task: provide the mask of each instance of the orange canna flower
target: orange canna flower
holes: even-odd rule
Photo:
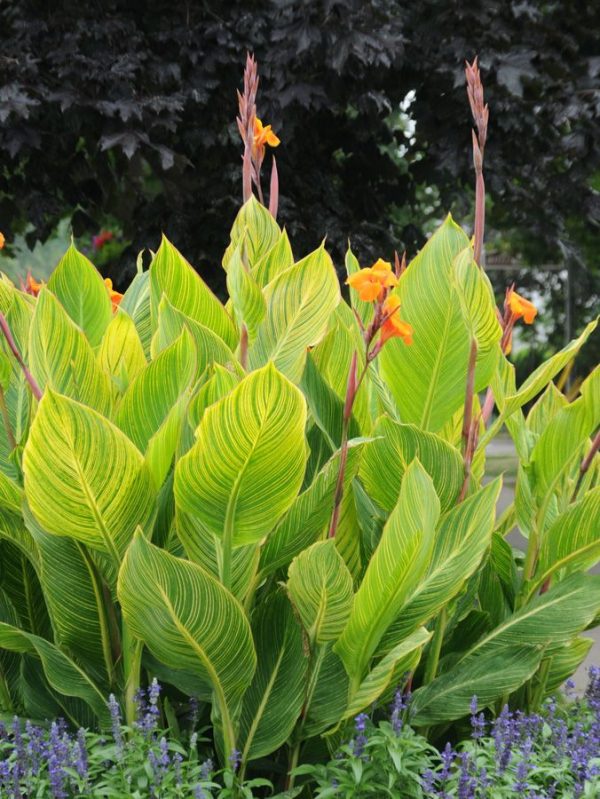
[[[256,116],[254,124],[254,146],[257,150],[262,149],[267,145],[271,147],[276,147],[280,144],[280,140],[273,131],[271,125],[264,126],[261,120]]]
[[[4,247],[5,243],[5,237],[1,231],[0,234],[0,249],[2,249]]]
[[[116,311],[124,295],[120,293],[113,289],[113,284],[111,278],[105,278],[104,282],[109,292],[110,297],[112,304],[112,308],[113,312]]]
[[[24,290],[27,293],[35,297],[37,297],[41,289],[44,284],[35,280],[30,271],[27,274]]]
[[[521,296],[513,290],[510,290],[508,297],[508,301],[509,307],[515,319],[515,320],[523,317],[525,324],[532,324],[537,314],[537,309],[531,302]]]
[[[384,261],[380,258],[370,267],[362,269],[347,278],[346,283],[357,291],[360,299],[366,302],[371,302],[377,300],[385,288],[392,288],[396,286],[398,282],[389,262]]]
[[[399,298],[395,295],[390,295],[384,302],[382,310],[385,317],[387,317],[381,328],[380,342],[382,346],[389,338],[396,337],[402,338],[405,344],[409,345],[412,344],[413,329],[411,325],[403,321],[399,317],[399,309],[401,304]]]

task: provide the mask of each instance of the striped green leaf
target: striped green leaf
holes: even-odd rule
[[[560,688],[570,676],[574,674],[586,658],[595,641],[591,638],[579,637],[564,645],[548,648],[545,655],[551,659],[546,682],[546,696]]]
[[[528,462],[531,446],[527,443],[531,436],[525,426],[522,415],[521,408],[543,390],[546,386],[577,354],[597,327],[597,320],[593,320],[586,327],[578,338],[573,340],[560,351],[542,364],[527,378],[518,390],[516,389],[515,372],[514,366],[505,359],[498,360],[496,375],[491,383],[496,404],[500,412],[497,418],[480,438],[478,449],[484,449],[505,423],[511,433],[521,459]]]
[[[356,594],[348,623],[334,648],[342,660],[351,680],[351,690],[355,691],[365,675],[369,661],[376,651],[382,637],[428,568],[434,542],[435,529],[439,516],[440,506],[431,478],[416,459],[406,470],[398,501],[388,520],[377,548],[372,556],[361,584]]]
[[[562,408],[564,408],[568,403],[567,399],[562,392],[558,390],[554,383],[550,382],[546,389],[532,407],[528,414],[526,422],[527,428],[533,433],[538,436],[542,433],[546,426]]]
[[[30,409],[32,402],[31,391],[20,366],[14,357],[4,337],[0,336],[0,351],[3,355],[4,362],[10,365],[9,385],[5,390],[5,399],[11,428],[17,445],[22,445],[27,434],[30,421]],[[34,299],[15,290],[5,279],[0,278],[0,311],[4,314],[14,339],[25,362],[29,363],[29,330],[35,306],[30,300]],[[13,445],[8,436],[4,424],[0,424],[0,470],[15,479],[20,471],[14,462]]]
[[[250,342],[254,339],[257,330],[266,313],[266,306],[262,291],[244,262],[245,254],[249,245],[249,240],[246,236],[240,242],[232,254],[228,264],[227,279],[227,286],[237,322],[246,326]]]
[[[305,697],[305,687],[308,659],[304,651],[301,628],[285,595],[280,592],[271,596],[257,611],[253,620],[252,628],[257,654],[257,667],[253,680],[244,697],[240,721],[239,749],[242,753],[242,762],[246,762],[272,753],[285,743],[292,731],[301,712]]]
[[[177,536],[188,558],[217,578],[222,575],[222,550],[219,539],[206,528],[199,519],[183,511],[179,508],[176,513],[176,526]],[[250,544],[233,549],[231,560],[231,583],[229,587],[232,594],[242,602],[254,578],[259,555],[258,545]]]
[[[40,660],[46,678],[51,687],[60,695],[80,698],[90,707],[103,727],[110,727],[110,716],[106,702],[101,692],[83,670],[52,643],[38,636],[0,621],[0,649],[32,655]]]
[[[175,557],[151,544],[138,531],[126,554],[119,574],[118,596],[126,622],[133,635],[144,641],[153,655],[167,666],[192,673],[211,684],[223,723],[228,754],[234,747],[233,711],[251,682],[256,668],[256,656],[250,627],[241,605],[217,580],[197,565]]]
[[[472,248],[468,246],[455,258],[453,271],[455,286],[463,314],[464,320],[470,335],[476,341],[478,350],[478,379],[481,385],[487,385],[490,381],[498,358],[500,354],[499,344],[502,332],[497,316],[496,304],[493,289],[485,272],[479,268],[475,260]]]
[[[283,374],[294,382],[299,383],[303,372],[307,348],[316,345],[326,332],[330,316],[340,300],[339,284],[332,261],[322,245],[320,248],[284,272],[280,273],[264,290],[267,309],[266,316],[259,328],[257,337],[249,352],[249,364],[254,369],[262,366],[271,360]]]
[[[316,365],[311,353],[308,352],[300,385],[301,390],[306,398],[311,415],[317,425],[324,435],[331,451],[337,450],[341,443],[344,403],[334,390],[325,380]],[[361,432],[353,413],[351,418],[348,432],[351,437],[358,437]],[[348,361],[347,367],[349,372],[350,361]]]
[[[192,319],[176,309],[164,295],[158,305],[158,327],[152,342],[152,353],[154,357],[178,339],[185,328],[189,331],[196,347],[197,357],[197,376],[202,375],[205,370],[215,362],[232,369],[241,375],[243,372],[230,348],[223,341],[219,336],[206,326]]]
[[[549,591],[536,597],[481,639],[459,659],[453,667],[414,694],[412,707],[413,721],[417,724],[429,724],[462,717],[467,714],[472,694],[477,694],[482,707],[520,686],[535,672],[543,654],[544,646],[567,643],[591,623],[600,608],[600,576],[573,574]]]
[[[145,356],[150,357],[150,345],[153,334],[150,301],[150,273],[138,271],[125,293],[119,307],[129,315],[134,323],[142,344]]]
[[[206,409],[227,395],[239,382],[239,376],[233,371],[216,363],[206,369],[206,380],[195,393],[189,404],[188,415],[191,426],[195,430],[198,426]]]
[[[464,477],[463,459],[457,449],[435,434],[424,432],[414,425],[402,424],[387,417],[381,417],[376,423],[371,434],[373,440],[366,445],[359,473],[362,481],[369,495],[385,510],[389,512],[396,504],[407,467],[416,457],[431,477],[443,512],[453,506],[460,491]]]
[[[112,651],[101,582],[98,571],[85,547],[71,539],[45,533],[26,506],[24,512],[27,527],[36,545],[38,556],[38,573],[52,625],[55,643],[70,657],[78,663],[98,687],[106,691],[114,680]]]
[[[589,437],[600,424],[600,366],[582,384],[580,397],[557,412],[542,432],[531,453],[535,493],[541,499],[555,490],[562,476],[575,466]]]
[[[394,680],[404,673],[415,669],[420,659],[423,648],[433,635],[422,626],[405,640],[399,644],[380,660],[367,675],[354,694],[350,696],[349,703],[343,718],[351,718],[378,700],[390,686],[395,687]]]
[[[265,576],[289,564],[293,558],[316,541],[327,527],[332,515],[334,492],[339,470],[339,451],[329,460],[306,489],[295,499],[288,512],[267,540],[261,550],[260,568],[261,574]],[[350,441],[345,474],[345,491],[349,490],[350,484],[356,473],[363,447],[363,442]]]
[[[600,486],[589,491],[580,501],[575,503],[559,516],[543,535],[535,581],[536,586],[543,583],[555,572],[560,572],[563,576],[578,570],[587,570],[600,560],[600,538],[599,534],[600,514]]]
[[[119,561],[138,525],[147,526],[154,511],[154,495],[149,474],[141,454],[122,432],[94,410],[51,391],[46,392],[40,403],[24,453],[23,464],[26,497],[33,514],[44,530],[55,535],[68,536],[93,548],[109,554],[115,562]]]
[[[485,650],[477,657],[448,671],[428,685],[415,691],[411,704],[411,723],[417,725],[428,725],[458,719],[468,714],[472,697],[477,695],[479,707],[483,708],[495,702],[498,698],[511,693],[516,690],[535,674],[543,654],[541,647],[520,642],[515,644],[509,651],[503,648]]]
[[[287,588],[291,600],[299,616],[311,642],[319,644],[336,640],[342,632],[350,614],[354,594],[352,577],[336,548],[334,539],[322,542],[317,542],[297,556],[289,566]]]
[[[407,597],[403,607],[383,638],[380,647],[382,654],[395,646],[418,627],[430,621],[456,596],[479,566],[490,545],[495,519],[495,510],[502,483],[498,478],[443,515],[436,532],[434,548],[428,571]]]
[[[230,242],[221,262],[227,272],[234,252],[242,240],[246,239],[246,252],[248,260],[248,265],[251,270],[256,266],[262,257],[266,256],[269,252],[280,240],[281,232],[273,216],[257,199],[253,194],[238,212],[231,231]]]
[[[141,452],[146,452],[150,440],[157,432],[181,397],[191,386],[196,370],[196,361],[194,343],[189,332],[185,329],[176,341],[160,353],[132,382],[121,401],[116,416],[116,423],[127,435]]]
[[[213,331],[230,347],[234,347],[237,340],[237,334],[232,320],[220,302],[192,267],[172,244],[164,236],[150,268],[151,318],[157,319],[159,303],[164,293],[172,305],[186,315]]]
[[[408,347],[396,338],[387,342],[380,355],[381,370],[400,410],[402,420],[430,431],[438,431],[463,404],[470,345],[470,333],[464,318],[465,308],[459,293],[455,268],[455,258],[470,244],[466,235],[449,217],[430,239],[408,267],[395,291],[402,301],[402,319],[412,325],[414,331],[413,344]],[[488,365],[482,372],[480,364],[486,360],[485,354],[479,357],[476,373],[476,390],[483,388],[489,375]],[[476,321],[479,312],[476,308],[468,312],[475,315],[472,323],[481,334],[497,336],[497,330],[492,330]]]
[[[205,412],[197,432],[197,442],[177,464],[174,488],[178,507],[195,516],[216,536],[230,540],[233,547],[258,541],[273,529],[278,519],[289,509],[301,486],[307,455],[304,434],[306,419],[306,407],[301,393],[271,365],[249,375],[229,394]]]
[[[322,733],[338,724],[348,705],[348,676],[340,658],[332,649],[330,644],[325,644],[318,648],[311,667],[311,672],[308,686],[304,721],[301,732],[301,738],[309,738]]]
[[[112,401],[112,390],[109,376],[103,372],[96,359],[90,344],[83,333],[69,317],[60,303],[48,289],[42,289],[38,298],[30,330],[29,355],[31,372],[42,389],[48,386],[54,390],[81,402],[106,415],[110,413]]]
[[[147,365],[141,340],[131,317],[119,308],[104,332],[97,355],[98,361],[103,370],[109,374],[120,393],[124,392],[132,381]]]
[[[180,441],[181,433],[186,415],[188,400],[188,396],[185,392],[170,410],[158,428],[149,439],[145,455],[145,461],[152,478],[154,486],[158,487],[162,486],[171,466]]]
[[[515,394],[507,396],[503,407],[501,416],[505,419],[542,391],[549,382],[574,358],[596,328],[598,323],[597,319],[589,323],[578,338],[573,340],[561,350],[542,364],[530,374]]]
[[[260,287],[263,288],[282,272],[294,265],[294,259],[287,232],[283,230],[277,242],[264,254],[257,260],[251,270],[251,274]]]
[[[48,288],[57,298],[76,325],[84,331],[93,348],[99,344],[112,316],[111,303],[108,291],[101,276],[89,259],[77,250],[72,243],[54,270],[48,282]]]

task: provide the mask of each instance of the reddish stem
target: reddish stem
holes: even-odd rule
[[[20,366],[35,398],[39,401],[42,396],[42,391],[24,362],[12,335],[6,319],[4,315],[0,312],[0,328],[13,354]]]
[[[571,498],[571,502],[575,501],[576,498],[586,473],[589,469],[596,454],[600,448],[600,428],[596,433],[589,451],[582,461],[579,471],[577,482]]]

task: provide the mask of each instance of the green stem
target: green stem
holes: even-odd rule
[[[140,677],[143,642],[139,639],[132,636],[124,620],[122,628],[122,644],[123,670],[125,682],[125,715],[127,724],[132,725],[136,718],[136,707],[135,698],[140,686]]]
[[[549,674],[551,659],[547,658],[543,660],[538,672],[538,682],[532,696],[532,706],[529,710],[534,710],[539,707],[542,701],[543,700]]]
[[[442,645],[447,623],[447,609],[443,607],[439,614],[436,622],[434,634],[431,642],[427,659],[423,684],[427,685],[435,679],[437,673]]]

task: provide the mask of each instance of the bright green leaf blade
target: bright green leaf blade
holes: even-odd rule
[[[287,589],[293,604],[311,641],[320,644],[337,639],[345,627],[351,610],[353,598],[353,582],[352,577],[336,548],[334,539],[323,542],[317,542],[297,556],[289,566]]]
[[[406,471],[397,504],[389,518],[378,546],[371,559],[362,582],[356,594],[350,618],[342,635],[334,647],[344,664],[351,678],[351,685],[354,690],[362,681],[368,662],[375,652],[384,633],[397,616],[407,597],[422,578],[429,564],[440,507],[431,479],[416,459]]]
[[[99,344],[112,316],[111,303],[108,291],[101,276],[89,259],[77,250],[73,243],[69,248],[54,270],[48,282],[48,288],[58,299],[74,323],[84,331],[92,347]]]
[[[294,259],[287,232],[283,230],[280,237],[270,250],[259,258],[251,270],[252,275],[260,287],[263,288],[282,272],[294,265]]]
[[[395,291],[402,301],[401,318],[413,326],[413,345],[408,346],[396,338],[387,342],[379,357],[381,370],[399,408],[402,420],[431,431],[439,430],[464,401],[470,338],[454,283],[453,267],[454,259],[469,243],[466,235],[449,217],[430,239],[408,267]]]
[[[322,245],[321,247],[284,272],[280,273],[264,290],[267,307],[267,314],[259,329],[256,340],[249,351],[249,364],[254,370],[271,360],[286,377],[295,383],[299,382],[303,372],[307,349],[318,343],[326,332],[330,317],[340,300],[340,292],[338,280],[332,261]]]
[[[589,492],[579,501],[569,506],[567,510],[559,516],[543,536],[537,569],[535,585],[542,583],[555,572],[560,570],[565,575],[578,570],[587,570],[600,560],[600,487],[596,487]]]
[[[242,761],[252,760],[270,754],[283,745],[290,735],[301,712],[304,702],[308,659],[304,650],[300,626],[285,595],[281,592],[271,596],[257,611],[253,620],[253,633],[258,660],[254,678],[244,697],[240,721],[239,747],[242,752]]]
[[[491,649],[465,664],[461,669],[455,668],[447,672],[428,685],[417,690],[413,695],[411,706],[411,723],[415,725],[428,725],[461,718],[469,712],[472,696],[477,695],[479,707],[483,708],[505,695],[511,693],[532,677],[539,665],[542,654],[542,648],[521,643],[509,649]]]
[[[128,627],[134,635],[144,641],[155,657],[167,666],[192,673],[211,683],[222,713],[234,707],[252,681],[256,665],[256,657],[250,628],[242,607],[222,585],[199,566],[173,556],[149,543],[142,534],[137,534],[126,553],[118,579],[118,596]]]
[[[216,333],[230,348],[236,346],[237,334],[232,320],[220,302],[192,267],[172,244],[163,235],[163,239],[150,268],[151,304],[152,318],[156,321],[159,303],[164,293],[172,305],[183,313]]]
[[[246,327],[250,342],[254,339],[257,330],[266,313],[266,303],[262,292],[259,286],[244,263],[242,254],[244,250],[247,239],[243,239],[233,252],[229,261],[227,275],[227,286],[238,324],[243,323]]]
[[[158,430],[182,396],[191,386],[196,370],[196,361],[194,343],[189,332],[185,329],[177,340],[157,356],[137,377],[131,384],[122,399],[116,415],[116,423],[127,435],[141,452],[145,452],[152,437]]]
[[[599,320],[593,320],[586,327],[578,338],[573,340],[561,350],[533,371],[515,394],[507,396],[501,413],[502,420],[504,420],[543,390],[548,383],[575,357],[597,326]]]
[[[435,434],[424,432],[414,425],[401,424],[383,416],[377,422],[372,431],[372,441],[366,445],[359,473],[361,479],[369,495],[385,510],[389,512],[396,504],[407,467],[416,456],[432,479],[437,494],[439,498],[442,511],[448,510],[455,503],[464,479],[463,460],[458,450]]]
[[[423,648],[433,635],[423,627],[417,630],[409,637],[393,649],[376,664],[361,683],[358,689],[350,698],[349,704],[343,718],[351,718],[378,700],[389,687],[397,674],[414,670],[419,662]]]
[[[91,547],[110,554],[115,562],[119,560],[138,525],[147,526],[154,510],[154,494],[148,472],[141,454],[121,431],[95,411],[66,397],[47,391],[40,403],[24,453],[25,494],[33,514],[44,529],[52,534],[68,536]]]
[[[235,373],[217,363],[207,369],[207,378],[191,399],[188,409],[188,416],[191,427],[196,430],[206,409],[230,393],[240,381],[239,376]]]
[[[0,648],[22,653],[35,655],[40,659],[46,677],[52,688],[60,694],[81,699],[92,709],[103,727],[110,727],[110,716],[106,702],[98,688],[75,662],[71,660],[50,642],[36,635],[24,631],[5,623],[0,622]]]
[[[562,646],[548,648],[545,655],[550,657],[550,664],[546,684],[546,696],[561,687],[570,676],[574,674],[586,658],[595,641],[591,638],[579,637]]]
[[[187,454],[178,462],[175,475],[175,494],[178,507],[195,516],[216,536],[231,535],[233,547],[260,540],[274,527],[278,519],[287,511],[300,489],[306,461],[305,429],[306,409],[303,397],[297,388],[270,365],[249,375],[228,395],[205,412],[197,432],[197,442]]]
[[[110,635],[107,626],[106,611],[100,578],[98,572],[84,547],[74,540],[46,533],[37,522],[29,510],[25,508],[26,524],[36,545],[39,556],[38,572],[57,645],[80,665],[99,687],[107,690],[115,675],[110,673],[112,660]]]
[[[142,344],[145,356],[150,357],[150,345],[153,334],[150,301],[150,272],[138,272],[125,292],[119,308],[127,313],[133,321]]]
[[[262,574],[266,575],[290,563],[293,558],[316,541],[323,532],[331,518],[335,488],[339,471],[339,451],[324,466],[311,483],[294,501],[288,512],[267,540],[261,551],[260,570]],[[345,474],[345,491],[349,490],[349,486],[357,471],[363,444],[350,441]]]
[[[489,547],[495,520],[495,509],[501,487],[501,478],[497,478],[448,512],[441,520],[436,532],[433,554],[428,571],[407,597],[405,604],[383,638],[380,647],[380,652],[386,652],[411,633],[419,626],[427,623],[456,596],[469,578],[476,570]]]
[[[92,407],[105,415],[109,414],[112,402],[112,389],[108,375],[103,372],[97,362],[91,346],[82,332],[69,317],[59,302],[48,289],[43,289],[39,295],[30,331],[29,355],[31,372],[42,389],[48,385],[54,390]]]
[[[231,259],[235,250],[244,237],[246,240],[246,245],[248,264],[251,270],[259,263],[260,259],[266,255],[278,242],[282,234],[277,223],[269,211],[252,195],[244,204],[238,213],[231,230],[230,243],[222,259],[222,264],[225,270],[229,269]]]
[[[216,578],[221,576],[221,548],[219,544],[219,539],[203,526],[200,520],[177,508],[176,517],[176,524],[177,536],[182,545],[188,558],[202,567]],[[242,602],[254,577],[259,553],[257,545],[251,544],[235,548],[232,553],[231,564],[231,583],[230,592]]]
[[[197,374],[201,375],[212,363],[217,363],[233,370],[241,375],[243,371],[231,350],[218,335],[204,325],[192,319],[174,307],[164,295],[158,305],[158,327],[152,343],[152,351],[153,357],[157,357],[160,352],[172,344],[182,333],[185,328],[190,332],[195,343],[197,354]]]
[[[120,392],[124,392],[133,379],[145,368],[147,364],[142,343],[133,321],[129,315],[122,310],[118,309],[105,331],[97,355],[98,361],[103,370],[110,375]]]
[[[471,697],[477,693],[481,708],[523,684],[536,671],[545,646],[567,643],[590,624],[600,608],[600,576],[574,574],[547,592],[536,597],[476,643],[453,667],[429,684],[415,692],[412,705],[413,721],[417,724],[428,724],[462,717],[468,713]]]

